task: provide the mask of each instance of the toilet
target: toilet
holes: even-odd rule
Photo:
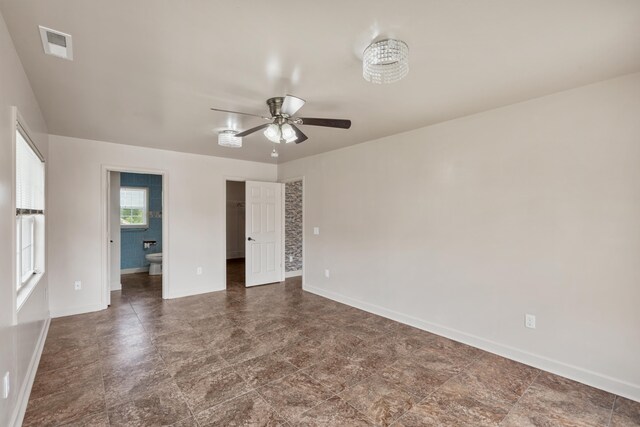
[[[162,275],[162,253],[153,253],[145,255],[146,260],[150,262],[149,275]]]

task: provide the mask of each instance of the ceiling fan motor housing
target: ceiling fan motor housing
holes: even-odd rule
[[[266,102],[269,108],[270,113],[272,117],[280,117],[282,116],[281,109],[283,104],[284,98],[285,97],[272,97],[274,98],[269,98]]]

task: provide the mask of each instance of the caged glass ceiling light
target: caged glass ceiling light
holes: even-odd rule
[[[408,63],[408,47],[406,43],[400,40],[386,39],[370,44],[365,50],[363,56],[363,78],[369,82],[377,84],[385,84],[397,82],[406,76],[409,70]]]
[[[221,146],[235,148],[242,148],[242,138],[234,136],[239,132],[231,130],[225,130],[218,133],[218,144]]]

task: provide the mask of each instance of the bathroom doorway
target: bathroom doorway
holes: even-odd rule
[[[105,267],[103,271],[104,298],[106,306],[127,300],[142,299],[146,301],[166,297],[168,287],[167,270],[167,239],[166,184],[166,174],[162,171],[109,167],[103,167],[103,184],[105,205],[106,251]]]
[[[227,290],[238,289],[244,289],[246,284],[245,279],[245,218],[246,214],[245,207],[245,181],[234,181],[226,180],[226,276]]]
[[[162,175],[121,172],[120,177],[119,206],[120,236],[120,280],[122,292],[125,297],[131,294],[144,294],[145,298],[162,297]]]

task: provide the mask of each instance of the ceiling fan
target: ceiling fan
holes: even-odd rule
[[[271,117],[216,108],[210,110],[259,117],[270,122],[252,128],[236,134],[235,137],[244,137],[260,130],[265,129],[264,134],[269,140],[275,143],[285,143],[294,142],[298,144],[308,139],[308,138],[296,125],[308,125],[349,129],[352,121],[341,119],[316,118],[293,117],[305,103],[305,100],[291,95],[287,95],[284,97],[277,97],[269,98],[266,102],[270,110]]]

